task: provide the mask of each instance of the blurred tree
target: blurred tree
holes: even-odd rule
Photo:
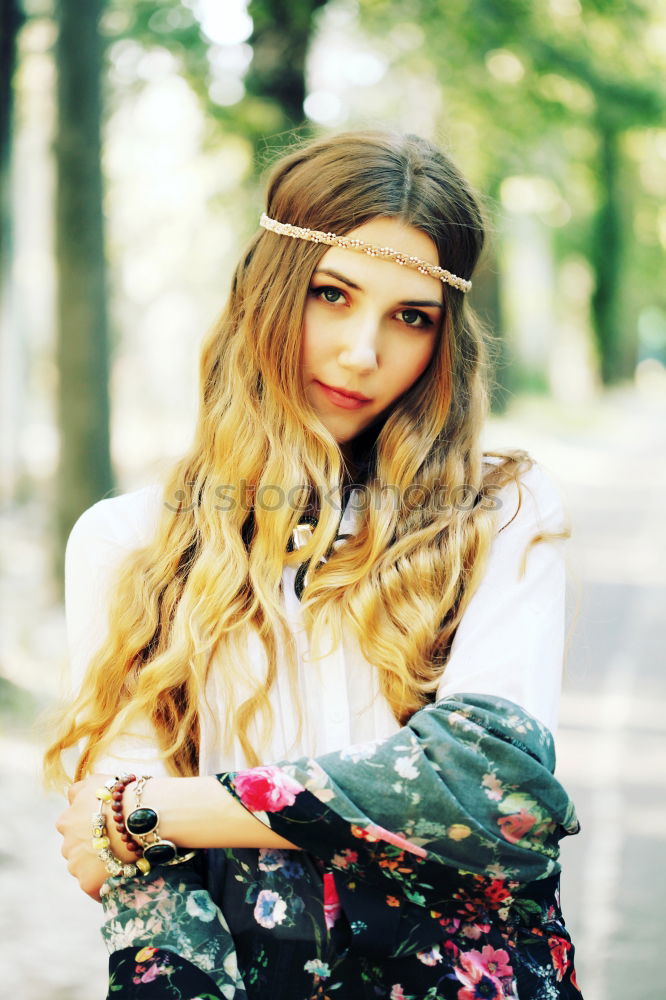
[[[302,125],[304,120],[303,106],[306,95],[305,67],[308,50],[313,30],[314,13],[326,4],[327,0],[250,0],[248,11],[253,19],[253,31],[249,41],[253,51],[252,61],[245,79],[246,92],[249,96],[276,103],[283,121],[281,131]]]
[[[102,43],[97,25],[104,8],[104,0],[58,0],[56,7],[58,34],[55,49],[57,72],[57,122],[55,146],[56,178],[57,359],[59,375],[58,416],[61,443],[55,511],[55,580],[62,581],[64,543],[73,523],[83,510],[104,496],[114,485],[110,458],[107,313],[100,138]]]
[[[595,287],[592,298],[592,313],[599,352],[602,381],[608,384],[632,375],[636,357],[636,326],[627,331],[622,320],[623,273],[629,244],[633,241],[631,215],[624,210],[625,188],[620,181],[623,164],[621,141],[623,133],[641,127],[666,124],[666,89],[660,76],[653,77],[644,58],[608,62],[608,32],[606,45],[570,44],[567,48],[544,39],[536,39],[532,46],[534,59],[538,65],[552,67],[589,90],[594,99],[594,106],[586,121],[597,137],[594,171],[598,179],[597,205],[589,231],[587,250],[595,278]],[[647,9],[639,4],[601,4],[588,2],[587,7],[592,11],[598,9],[613,15],[612,28],[615,43],[637,43],[640,52],[640,32],[650,23]]]
[[[271,154],[290,142],[295,134],[304,135],[313,127],[305,119],[303,104],[306,94],[305,63],[318,11],[328,0],[249,0],[248,10],[254,25],[246,43],[251,47],[251,60],[243,76],[244,95],[228,103],[215,86],[216,66],[224,68],[225,46],[207,36],[205,18],[198,20],[202,10],[195,3],[172,0],[111,0],[110,11],[120,15],[117,22],[111,17],[107,31],[109,39],[131,38],[147,48],[163,47],[176,56],[191,87],[201,100],[207,119],[228,131],[245,137],[251,144],[254,152],[253,163],[257,171],[261,168],[263,147],[270,136]]]
[[[17,38],[24,19],[24,15],[18,0],[4,0],[0,7],[0,299],[2,295],[4,281],[11,251],[11,219],[9,190],[13,112],[13,80],[16,61]]]

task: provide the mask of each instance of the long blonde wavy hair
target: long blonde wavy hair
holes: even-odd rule
[[[354,632],[364,655],[376,668],[380,689],[400,724],[431,699],[445,667],[453,636],[483,573],[495,527],[493,490],[518,479],[533,462],[526,452],[491,453],[500,461],[485,463],[479,436],[488,411],[491,342],[462,293],[445,285],[445,315],[435,352],[426,370],[380,422],[358,437],[354,465],[345,463],[339,445],[308,405],[299,370],[304,309],[311,276],[327,247],[258,230],[242,254],[223,313],[203,344],[200,365],[200,404],[192,446],[164,478],[164,498],[181,498],[178,504],[164,502],[151,543],[127,554],[119,568],[108,607],[109,635],[90,661],[79,695],[60,716],[57,737],[45,754],[45,775],[54,782],[63,781],[62,750],[82,745],[76,778],[94,769],[94,759],[141,716],[150,718],[169,771],[184,775],[198,773],[200,718],[210,670],[216,669],[223,693],[220,724],[227,746],[237,737],[250,763],[257,764],[272,725],[271,695],[282,647],[296,700],[296,653],[280,593],[283,568],[311,560],[301,604],[313,656],[320,654],[325,627],[338,642],[342,622]],[[273,166],[268,182],[266,213],[271,217],[305,227],[344,234],[376,216],[391,216],[424,232],[437,244],[441,265],[462,277],[471,278],[485,239],[482,215],[471,189],[449,158],[425,139],[412,135],[365,131],[343,133],[294,148]],[[360,470],[365,496],[357,533],[334,549],[345,488]],[[299,496],[299,504],[234,504],[220,511],[220,485],[240,491],[243,482],[248,496]],[[256,629],[266,655],[266,676],[257,676],[241,654],[247,627]],[[286,549],[304,509],[317,512],[317,523],[310,540],[297,553]],[[463,485],[475,502],[442,507],[408,502],[418,486],[424,496],[450,496]],[[235,692],[253,676],[254,688],[241,699]]]

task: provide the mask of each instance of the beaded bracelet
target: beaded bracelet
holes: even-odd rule
[[[124,862],[115,856],[111,850],[103,810],[104,803],[112,800],[112,790],[118,779],[113,778],[96,791],[96,797],[99,801],[99,809],[92,817],[92,846],[104,864],[107,872],[112,876],[135,877],[137,873],[146,874],[150,871],[150,862],[142,857],[135,862]]]
[[[196,851],[189,851],[179,856],[177,846],[171,841],[161,838],[158,828],[159,818],[157,811],[142,804],[142,795],[146,782],[150,779],[151,775],[142,775],[135,787],[136,807],[127,815],[126,824],[128,832],[136,837],[143,847],[143,857],[151,864],[173,866],[189,860],[195,856]]]
[[[142,847],[138,844],[127,830],[124,819],[123,812],[123,795],[126,787],[137,780],[135,774],[126,774],[116,779],[115,783],[112,788],[112,800],[111,804],[112,814],[116,829],[119,833],[121,838],[129,850],[136,854],[142,853]]]

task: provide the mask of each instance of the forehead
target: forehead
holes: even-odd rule
[[[389,259],[372,257],[358,251],[332,245],[323,256],[318,267],[332,269],[348,277],[363,288],[382,289],[399,298],[426,298],[443,301],[443,287],[440,280],[430,275],[423,274],[414,268],[402,265]],[[378,246],[389,248],[411,256],[416,256],[431,264],[440,264],[437,247],[427,234],[394,218],[374,218],[344,235]]]

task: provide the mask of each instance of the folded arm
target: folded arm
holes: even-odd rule
[[[405,727],[390,738],[315,758],[220,774],[217,779],[253,814],[276,833],[326,861],[333,867],[367,881],[402,881],[405,892],[423,865],[446,865],[471,872],[527,882],[558,872],[559,839],[580,829],[572,801],[553,775],[555,760],[553,739],[549,729],[515,703],[491,696],[459,694],[445,699],[416,713]],[[399,855],[405,863],[398,867],[386,862]]]

